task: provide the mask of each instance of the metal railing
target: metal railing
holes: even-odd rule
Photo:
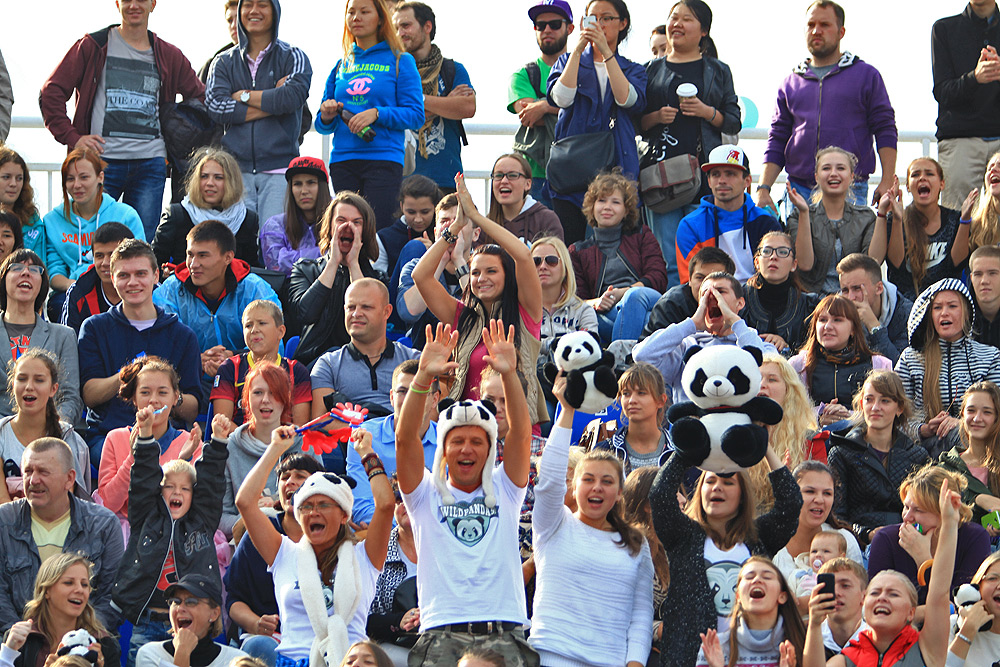
[[[494,157],[509,149],[510,143],[502,144],[495,140],[502,138],[512,139],[519,125],[515,123],[475,123],[465,122],[464,126],[472,144],[463,151],[466,178],[473,193],[478,194],[481,206],[488,202],[490,189],[489,175]],[[58,202],[62,199],[60,171],[61,163],[29,162],[36,193],[36,204],[43,213],[51,209],[54,201]],[[934,132],[901,131],[898,135],[899,149],[898,165],[904,165],[917,156],[932,156],[932,146],[937,147]],[[763,155],[763,145],[767,137],[768,128],[746,128],[739,134],[741,143],[747,145],[749,155],[759,157]],[[12,130],[45,130],[41,117],[17,116],[12,119]],[[314,142],[317,135],[321,141],[321,154],[325,163],[329,162],[331,137],[310,132],[305,140]],[[485,151],[473,141],[474,137],[493,138],[488,144],[496,144],[497,150],[491,152]],[[43,193],[38,179],[41,173],[45,174],[45,187]],[[783,171],[778,180],[779,185],[785,182],[785,176]],[[878,183],[878,176],[870,178],[870,184]],[[753,181],[757,182],[757,174],[753,174]],[[164,195],[169,198],[169,187]]]

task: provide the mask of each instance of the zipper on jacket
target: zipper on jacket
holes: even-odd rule
[[[815,153],[820,150],[820,135],[822,116],[822,94],[824,77],[819,79],[819,89],[817,113],[817,127],[816,144]]]
[[[161,574],[168,558],[168,557],[172,549],[174,532],[176,521],[171,517],[171,528],[168,545],[168,550],[164,555],[163,560],[159,569]],[[141,618],[157,589],[156,583],[155,582],[153,588],[142,607],[137,618]],[[168,509],[168,516],[169,514],[169,507]]]

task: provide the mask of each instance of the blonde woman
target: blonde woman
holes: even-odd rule
[[[770,444],[779,458],[793,471],[804,461],[814,459],[825,463],[827,459],[825,439],[815,439],[818,429],[814,406],[805,387],[796,372],[785,358],[777,354],[769,353],[764,355],[761,367],[762,381],[759,395],[770,398],[783,407],[783,418],[778,424],[768,427]],[[750,469],[750,478],[757,496],[759,511],[767,511],[774,502],[767,476],[770,471],[762,461]]]
[[[33,597],[25,606],[23,620],[11,626],[0,652],[0,667],[35,667],[45,662],[46,656],[54,652],[67,632],[84,629],[99,641],[90,647],[98,652],[97,667],[111,667],[120,661],[120,648],[116,639],[110,635],[98,618],[90,602],[92,565],[83,554],[61,553],[46,559],[41,565],[35,580]]]
[[[257,241],[259,223],[257,214],[246,207],[243,200],[244,190],[239,164],[231,154],[221,148],[204,147],[194,155],[185,180],[186,195],[180,204],[171,204],[164,212],[151,244],[159,263],[181,264],[186,261],[186,236],[194,226],[207,220],[220,220],[232,231],[236,239],[236,258],[244,261],[253,266],[261,266]]]
[[[989,160],[984,177],[984,194],[979,199],[972,215],[972,220],[970,232],[970,250],[974,250],[979,247],[1000,244],[1000,152],[996,152]]]
[[[927,591],[922,573],[937,554],[942,517],[939,503],[942,487],[946,485],[950,491],[961,494],[966,486],[964,478],[939,466],[928,465],[909,475],[899,487],[899,497],[903,502],[902,523],[886,526],[874,536],[869,554],[868,569],[871,578],[881,571],[892,570],[905,576],[917,587],[919,604],[924,604]],[[978,567],[990,553],[990,538],[983,528],[970,520],[973,514],[969,506],[962,504],[959,508],[959,523],[953,575],[949,589],[970,582]]]
[[[978,586],[982,600],[969,607],[962,607],[957,616],[953,616],[949,652],[959,659],[968,667],[991,667],[1000,651],[1000,600],[997,595],[1000,584],[1000,553],[994,552],[982,562],[972,579],[972,583]],[[949,663],[953,657],[949,654]]]

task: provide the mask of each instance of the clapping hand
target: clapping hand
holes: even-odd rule
[[[488,354],[483,358],[492,368],[502,375],[516,370],[518,361],[517,350],[514,344],[515,336],[515,330],[513,325],[509,325],[507,337],[504,336],[504,327],[502,321],[490,319],[488,328],[484,327],[482,335]]]

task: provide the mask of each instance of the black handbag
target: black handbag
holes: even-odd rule
[[[617,114],[617,105],[613,105],[608,129],[600,132],[587,133],[562,138],[552,143],[546,170],[546,178],[553,192],[564,195],[585,192],[594,178],[600,173],[615,165],[615,139],[612,132]]]

